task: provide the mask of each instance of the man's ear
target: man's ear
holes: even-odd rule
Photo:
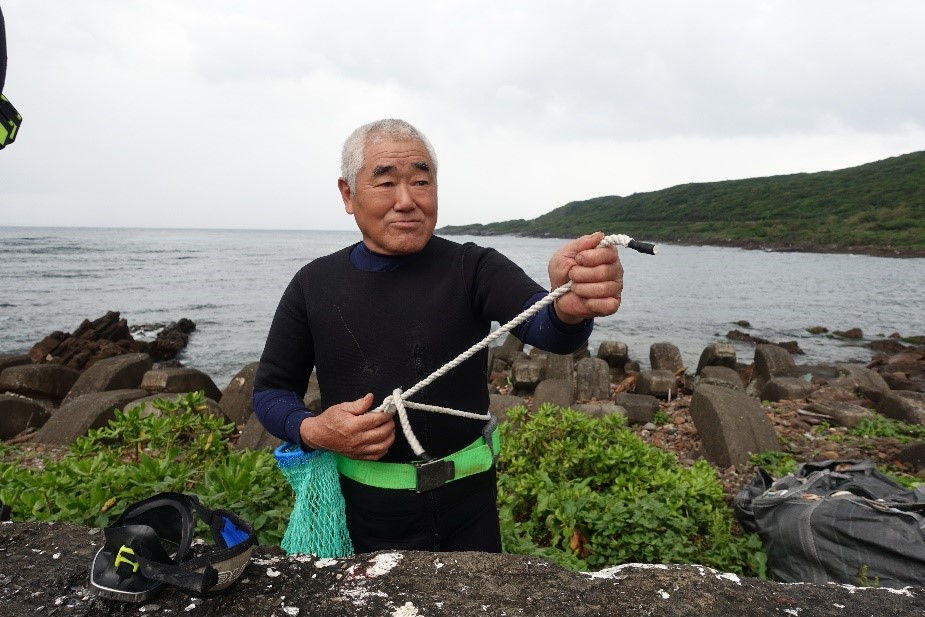
[[[353,196],[348,183],[343,177],[338,179],[338,188],[345,206],[345,211],[349,214],[354,214],[354,211],[352,201]]]

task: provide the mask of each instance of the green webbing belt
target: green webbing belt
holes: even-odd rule
[[[344,476],[366,485],[387,489],[428,490],[437,486],[429,485],[422,489],[419,474],[431,465],[439,464],[446,470],[446,463],[451,463],[450,472],[440,480],[435,481],[438,485],[489,470],[493,465],[500,447],[499,431],[495,426],[491,433],[491,445],[489,446],[484,437],[480,437],[473,443],[459,451],[430,463],[415,464],[411,463],[394,463],[351,459],[340,455],[336,455],[338,471]]]

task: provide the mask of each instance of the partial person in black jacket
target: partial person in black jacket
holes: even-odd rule
[[[493,465],[471,475],[460,469],[446,482],[419,493],[413,487],[385,488],[375,480],[386,469],[408,470],[417,457],[389,413],[366,413],[397,388],[408,389],[486,336],[492,322],[506,323],[547,292],[499,252],[470,243],[460,244],[433,235],[437,218],[437,161],[431,145],[417,129],[402,120],[383,120],[359,127],[345,142],[338,187],[347,213],[353,215],[363,241],[305,265],[292,279],[277,308],[255,380],[254,409],[269,433],[307,449],[326,449],[341,455],[341,487],[345,498],[348,530],[357,553],[388,549],[501,551]],[[589,339],[594,317],[613,314],[620,306],[623,270],[615,247],[596,248],[604,234],[597,233],[569,242],[552,255],[548,268],[552,289],[572,280],[572,289],[513,332],[524,342],[555,353],[571,353]],[[413,396],[413,401],[483,414],[488,410],[487,351],[483,350]],[[436,459],[452,458],[483,437],[484,422],[410,409],[409,420],[424,450]],[[302,403],[311,371],[316,370],[324,412],[315,416]]]
[[[2,9],[0,9],[0,150],[15,140],[22,118],[3,93],[4,89],[7,67],[7,51],[5,25]]]

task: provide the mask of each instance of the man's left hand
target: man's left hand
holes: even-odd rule
[[[573,283],[570,291],[556,300],[554,307],[560,320],[566,323],[575,324],[587,319],[614,314],[620,306],[623,286],[623,268],[615,247],[596,248],[605,235],[601,232],[581,237],[562,246],[550,259],[548,269],[551,285],[554,290],[571,279]]]

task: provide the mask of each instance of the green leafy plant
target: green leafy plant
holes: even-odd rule
[[[65,521],[99,527],[107,526],[129,504],[163,491],[195,493],[207,506],[231,510],[252,524],[261,543],[279,544],[292,506],[293,493],[277,468],[272,452],[236,452],[229,440],[236,427],[223,418],[207,414],[204,392],[199,391],[172,400],[156,399],[149,410],[145,405],[117,412],[108,424],[78,439],[62,459],[47,461],[41,469],[26,468],[15,461],[0,464],[0,499],[10,507],[15,520]]]
[[[597,419],[573,410],[544,404],[535,414],[522,407],[508,410],[508,421],[502,425],[503,450],[499,461],[499,498],[504,546],[506,551],[540,556],[572,569],[589,569],[627,562],[668,563],[699,563],[727,571],[762,575],[765,559],[759,537],[739,535],[715,472],[704,460],[687,469],[677,463],[672,455],[646,444],[627,428],[620,414]]]
[[[916,441],[925,438],[925,425],[915,425],[902,422],[877,415],[873,417],[863,419],[849,431],[849,434],[866,438],[881,437],[891,438],[906,442]]]
[[[653,416],[652,422],[657,425],[664,425],[672,423],[671,417],[667,415],[664,411],[658,409]]]
[[[753,454],[748,461],[752,467],[760,467],[773,477],[778,478],[782,477],[794,472],[797,466],[797,462],[793,455],[784,451],[768,451],[757,454]]]

